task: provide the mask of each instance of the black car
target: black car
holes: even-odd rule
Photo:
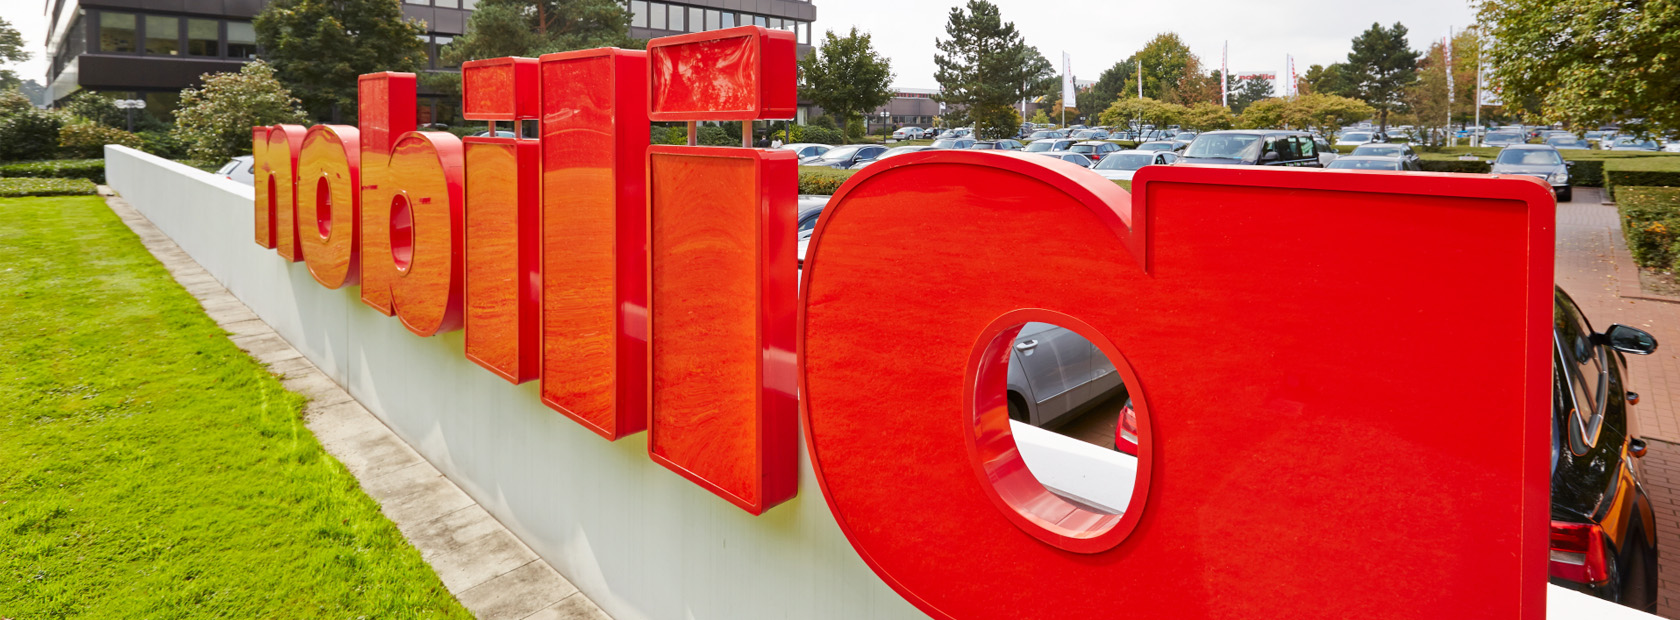
[[[1177,163],[1190,164],[1251,165],[1305,167],[1323,167],[1318,150],[1318,145],[1311,133],[1300,131],[1275,130],[1229,130],[1201,133],[1181,154]]]
[[[1656,350],[1656,340],[1644,331],[1616,324],[1596,333],[1568,294],[1554,287],[1554,383],[1552,429],[1549,575],[1553,584],[1654,613],[1658,592],[1656,527],[1652,502],[1644,490],[1638,458],[1644,455],[1647,445],[1629,426],[1633,418],[1627,407],[1638,402],[1638,394],[1626,390],[1625,353],[1648,355]]]

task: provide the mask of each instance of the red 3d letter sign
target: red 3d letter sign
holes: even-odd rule
[[[755,514],[794,496],[797,482],[797,411],[793,322],[797,297],[796,236],[797,161],[792,152],[693,146],[655,146],[648,149],[647,191],[650,222],[651,402],[649,450],[652,459]],[[792,33],[751,26],[653,40],[649,44],[649,117],[655,121],[741,120],[790,117],[793,113],[795,45]]]
[[[906,155],[873,165],[848,181],[826,209],[805,263],[801,342],[806,439],[824,494],[847,537],[878,575],[927,614],[947,618],[1126,615],[1155,618],[1382,617],[1543,618],[1546,584],[1553,202],[1541,184],[1519,179],[1150,166],[1138,173],[1135,196],[1065,163],[1024,155],[939,152]],[[1120,514],[1100,512],[1049,493],[1025,467],[1009,432],[1003,386],[1010,341],[1026,321],[1053,321],[1083,333],[1109,357],[1126,381],[1139,421],[1138,480]],[[1455,349],[1478,358],[1459,372],[1440,372]]]

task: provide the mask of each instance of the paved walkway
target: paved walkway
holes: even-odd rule
[[[1680,618],[1680,299],[1668,300],[1641,292],[1636,268],[1621,236],[1616,207],[1600,204],[1601,192],[1593,188],[1576,188],[1574,202],[1559,204],[1556,267],[1556,282],[1570,294],[1600,332],[1613,322],[1638,327],[1652,333],[1660,344],[1658,352],[1648,357],[1628,356],[1629,370],[1626,384],[1643,398],[1635,408],[1636,431],[1652,442],[1647,456],[1641,459],[1643,477],[1656,510],[1659,545],[1661,596],[1659,614],[1668,618]]]
[[[275,332],[155,226],[123,200],[100,187],[114,213],[138,235],[145,246],[203,306],[207,314],[229,333],[233,342],[282,377],[285,387],[310,398],[304,413],[306,424],[327,451],[343,464],[432,567],[448,590],[480,620],[594,620],[610,618],[590,600],[486,511]]]

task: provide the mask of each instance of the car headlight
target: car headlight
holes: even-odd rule
[[[1559,171],[1553,173],[1550,177],[1550,182],[1556,184],[1566,184],[1569,178],[1566,171]]]

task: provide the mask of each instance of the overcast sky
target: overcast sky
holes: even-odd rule
[[[1419,50],[1448,33],[1449,27],[1462,28],[1474,22],[1469,0],[996,0],[1006,20],[1013,21],[1026,39],[1059,67],[1062,51],[1072,54],[1074,75],[1082,80],[1095,80],[1103,70],[1128,57],[1154,35],[1169,31],[1178,33],[1209,68],[1218,66],[1222,43],[1229,40],[1231,71],[1269,70],[1285,74],[1285,54],[1294,54],[1299,74],[1312,64],[1327,64],[1345,59],[1351,39],[1375,22],[1405,24],[1410,31],[1409,43]],[[947,12],[960,0],[814,0],[817,8],[816,32],[830,29],[843,33],[853,26],[872,33],[874,44],[892,60],[898,87],[935,88],[933,55],[935,38],[943,35]],[[35,57],[17,70],[21,77],[45,82],[46,61],[42,47],[46,28],[43,0],[0,0],[0,15],[19,29]]]

